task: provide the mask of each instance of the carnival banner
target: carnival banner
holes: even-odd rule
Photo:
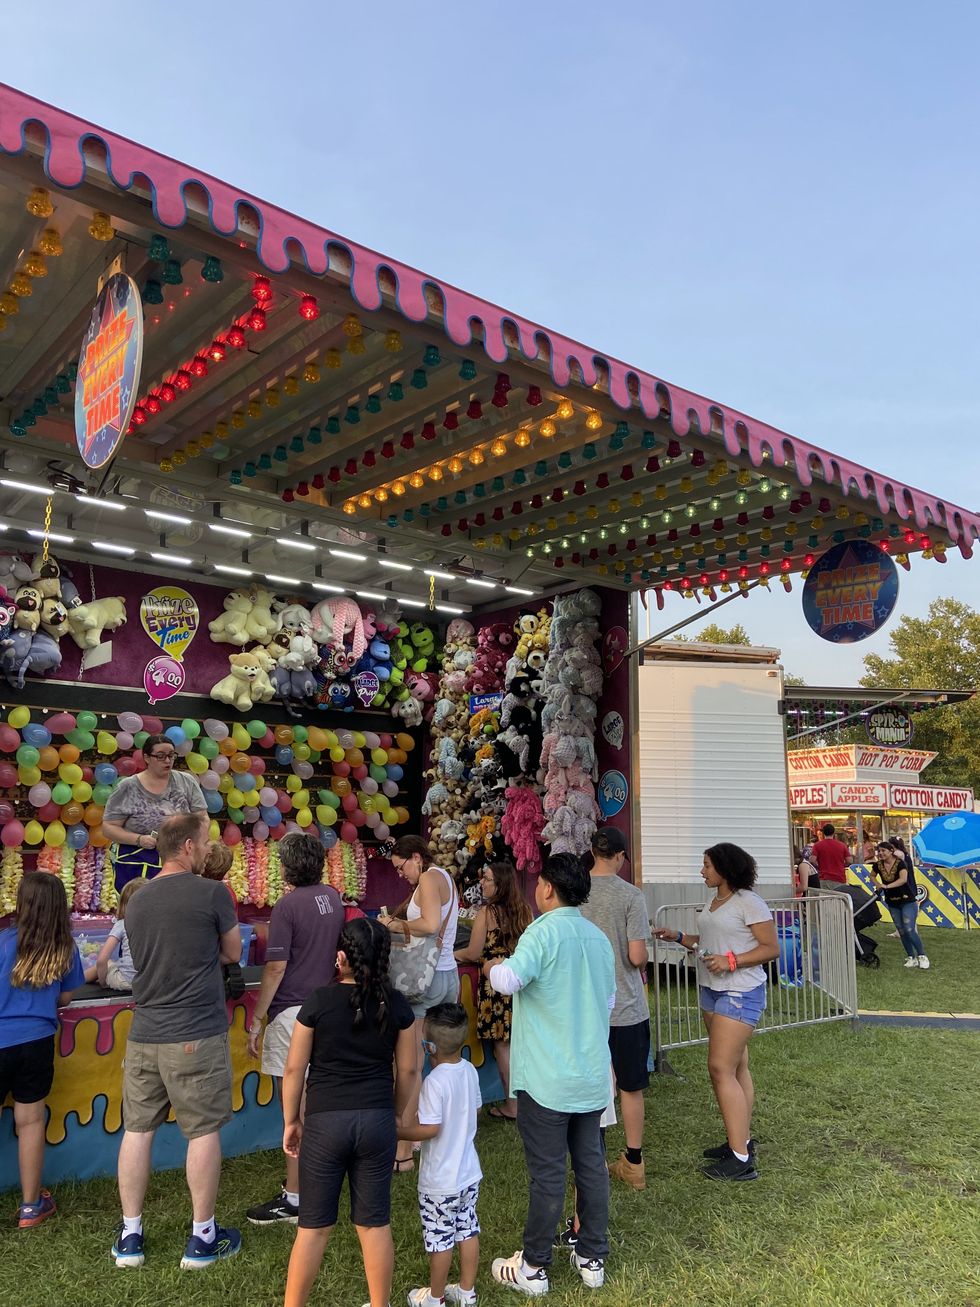
[[[820,638],[836,643],[855,643],[871,636],[886,623],[898,601],[898,577],[894,561],[878,545],[859,539],[847,541],[828,550],[810,568],[803,589],[803,611],[808,624]]]
[[[118,272],[107,281],[93,309],[79,355],[75,405],[75,429],[78,448],[86,466],[96,469],[108,462],[128,429],[138,391],[143,356],[143,311],[139,290],[131,277]]]

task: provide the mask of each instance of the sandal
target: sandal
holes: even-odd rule
[[[414,1157],[410,1157],[406,1159],[400,1159],[396,1158],[393,1165],[393,1173],[406,1173],[414,1170]]]
[[[490,1119],[515,1123],[517,1118],[516,1114],[510,1115],[502,1112],[495,1104],[487,1109],[487,1115]]]

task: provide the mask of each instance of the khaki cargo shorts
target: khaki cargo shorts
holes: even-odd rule
[[[126,1130],[138,1133],[151,1133],[166,1121],[171,1107],[182,1134],[189,1140],[213,1133],[232,1118],[231,1077],[231,1059],[227,1032],[210,1037],[183,1043],[127,1043],[124,1064],[123,1097],[123,1125]]]
[[[300,1006],[296,1005],[283,1010],[266,1026],[263,1036],[261,1067],[261,1072],[272,1077],[283,1078],[290,1044]]]

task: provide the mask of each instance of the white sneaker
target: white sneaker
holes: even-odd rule
[[[509,1258],[498,1258],[493,1261],[491,1267],[492,1277],[497,1283],[531,1296],[541,1296],[548,1293],[550,1287],[548,1277],[543,1267],[532,1272],[524,1264],[523,1250],[519,1250]]]
[[[920,969],[929,969],[931,965],[928,957],[924,955],[920,955],[917,960]]]
[[[909,969],[912,968],[918,968],[920,965],[920,961],[918,958],[909,956],[904,963],[905,968]]]
[[[441,1307],[441,1303],[439,1299],[434,1298],[431,1294],[429,1285],[411,1290],[407,1296],[407,1300],[409,1307]]]
[[[577,1271],[586,1287],[593,1288],[601,1288],[604,1283],[604,1264],[601,1259],[580,1257],[576,1251],[572,1250],[570,1257],[572,1267]]]
[[[460,1285],[455,1283],[447,1283],[445,1290],[445,1300],[450,1303],[457,1304],[461,1307],[475,1307],[477,1296],[475,1289],[469,1290],[462,1289]]]

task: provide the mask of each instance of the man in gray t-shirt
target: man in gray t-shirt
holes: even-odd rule
[[[162,870],[129,904],[125,922],[137,975],[134,984],[135,1012],[124,1061],[123,1106],[124,1133],[119,1152],[118,1176],[123,1218],[111,1251],[118,1267],[140,1267],[144,1261],[142,1209],[150,1174],[153,1137],[172,1109],[187,1143],[187,1177],[193,1205],[193,1229],[180,1268],[196,1270],[240,1251],[241,1233],[217,1226],[214,1214],[221,1164],[220,1127],[231,1118],[231,1066],[221,966],[240,959],[241,945],[236,912],[224,885],[200,878],[208,848],[207,825],[197,812],[166,817],[156,838]]]
[[[650,937],[649,917],[643,892],[620,875],[626,856],[626,842],[622,832],[612,826],[598,829],[592,839],[591,893],[581,908],[582,914],[604,932],[614,950],[616,980],[616,1002],[610,1018],[610,1051],[620,1102],[626,1145],[625,1153],[609,1166],[610,1174],[637,1190],[645,1189],[645,1171],[642,1155],[644,1123],[644,1091],[649,1083],[650,1022],[645,983],[645,968],[648,960],[647,943]]]

